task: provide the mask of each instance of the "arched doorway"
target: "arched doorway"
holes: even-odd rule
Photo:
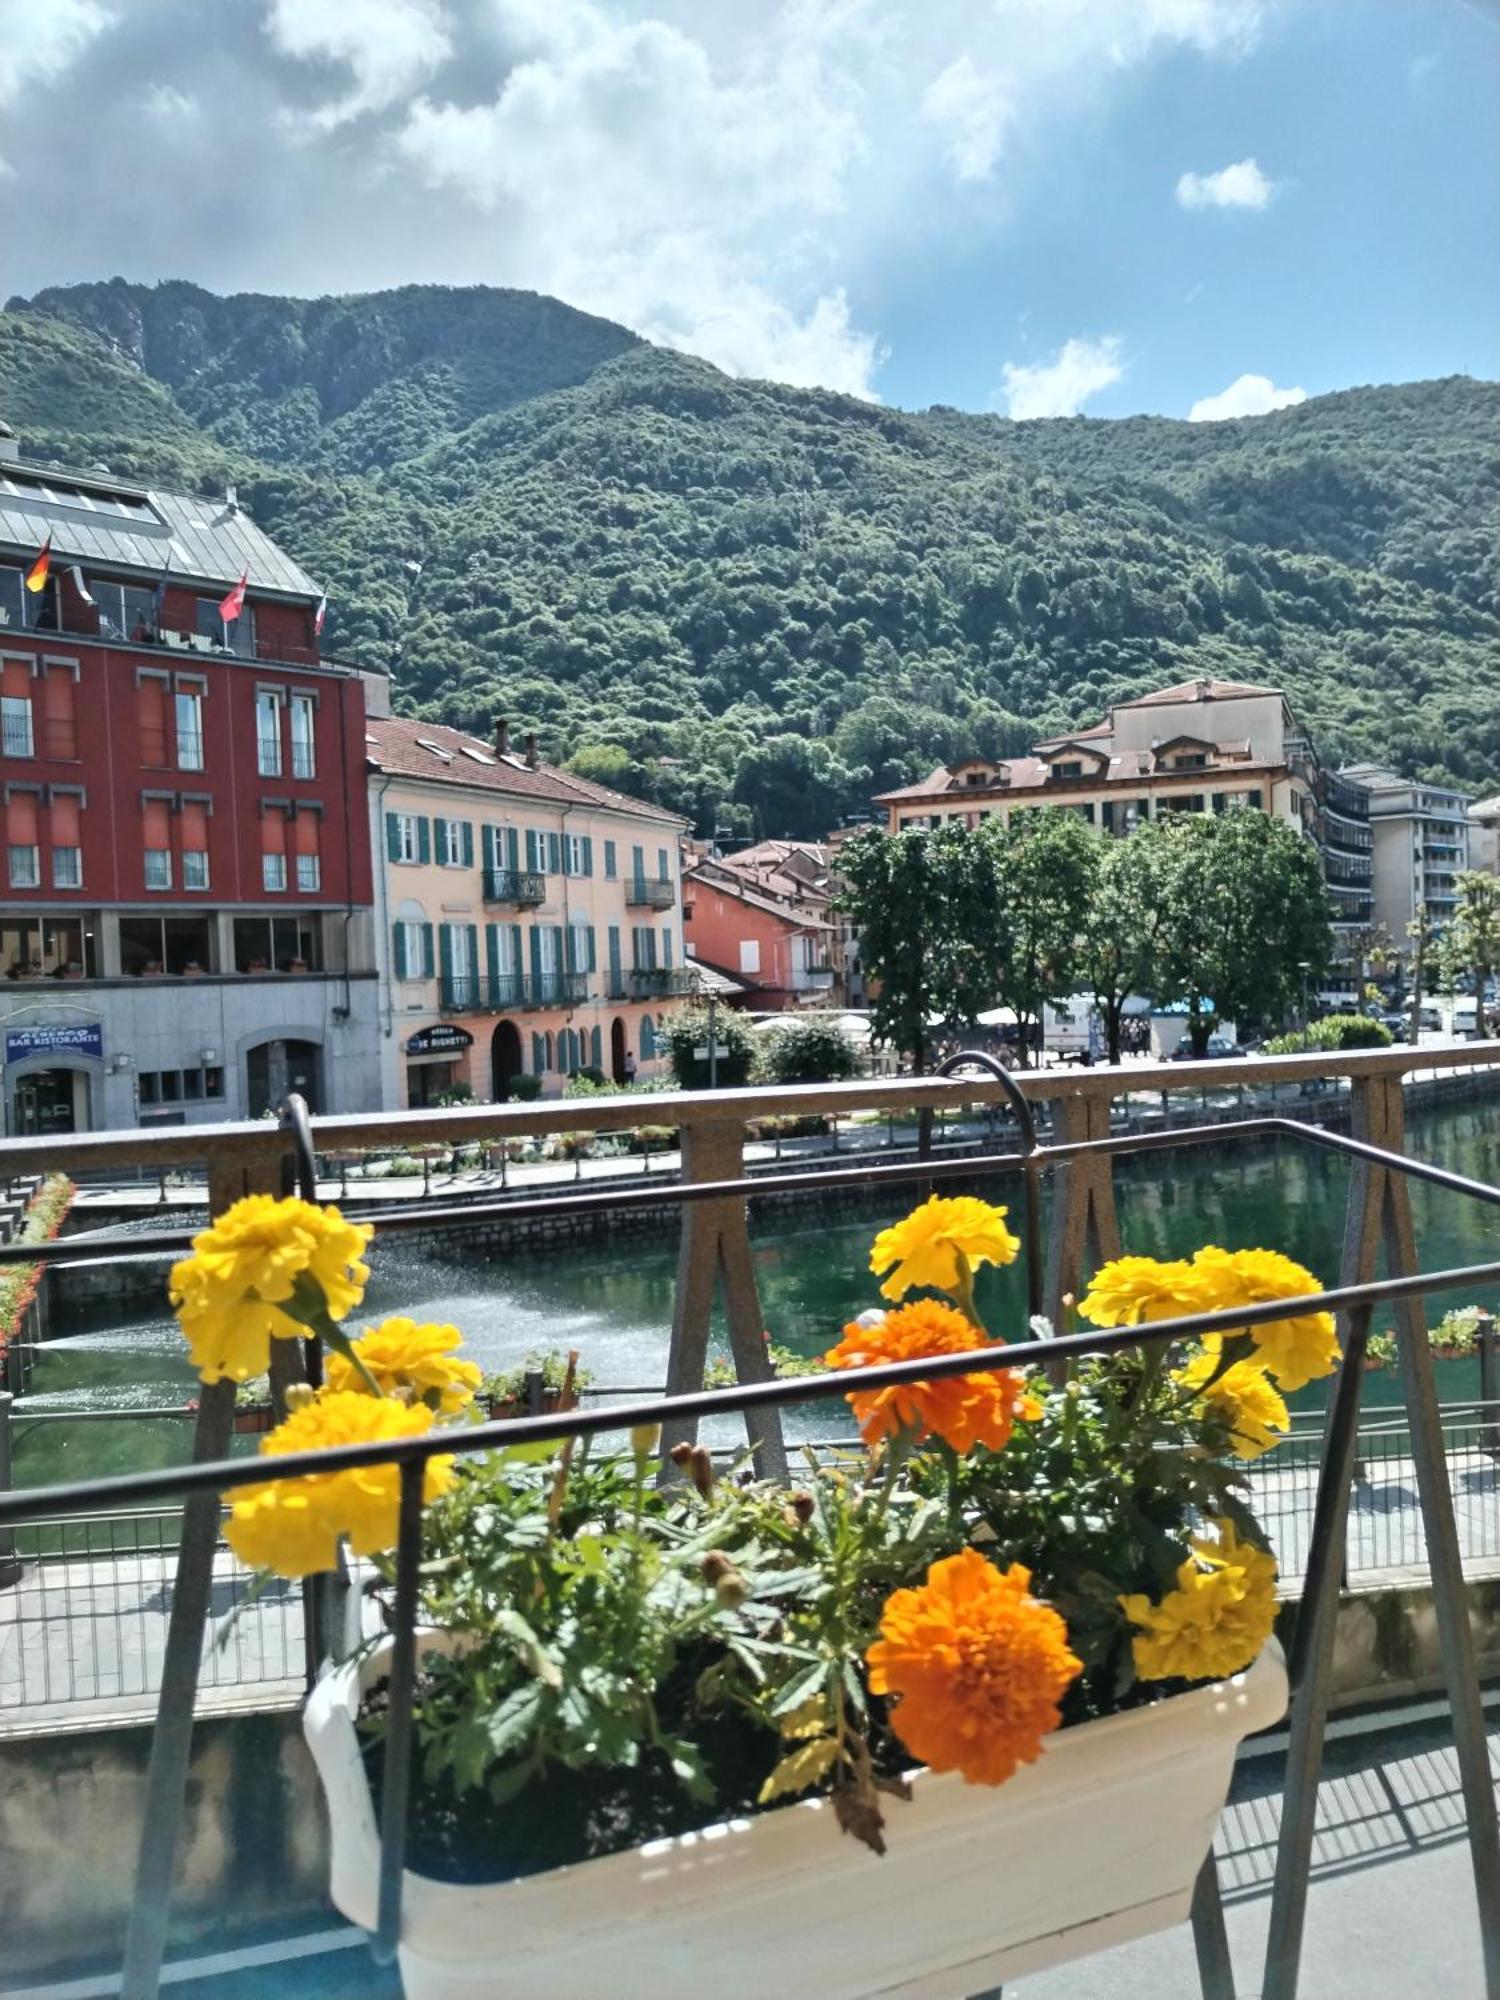
[[[513,1082],[523,1072],[524,1062],[521,1036],[515,1025],[508,1020],[500,1020],[493,1031],[491,1050],[492,1082],[492,1096],[495,1102],[502,1102],[510,1096]]]
[[[613,1082],[622,1086],[627,1080],[625,1065],[627,1049],[624,1021],[621,1017],[616,1017],[611,1025],[610,1044],[610,1070]]]
[[[315,1042],[288,1039],[266,1041],[246,1051],[246,1111],[249,1118],[257,1118],[279,1107],[289,1092],[301,1094],[313,1114],[321,1110],[321,1051]]]

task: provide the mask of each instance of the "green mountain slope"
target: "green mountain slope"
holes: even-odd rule
[[[1266,680],[1284,687],[1330,757],[1373,756],[1491,790],[1500,766],[1500,628],[1493,613],[1500,386],[1466,379],[1350,391],[1249,422],[1197,426],[1159,419],[1023,423],[941,409],[910,415],[819,392],[741,381],[531,295],[423,288],[344,301],[216,300],[192,287],[112,284],[50,291],[0,317],[0,409],[40,455],[102,456],[122,468],[236,480],[260,520],[330,585],[334,647],[393,668],[402,706],[482,729],[496,711],[543,730],[549,752],[725,827],[809,833],[957,752],[1023,749],[1036,733],[1094,719],[1111,699],[1195,674]],[[140,417],[154,428],[128,452],[119,441]]]

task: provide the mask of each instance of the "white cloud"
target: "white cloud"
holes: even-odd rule
[[[1252,156],[1209,174],[1183,173],[1176,184],[1176,200],[1184,209],[1218,208],[1239,208],[1260,211],[1267,206],[1275,190],[1274,184],[1263,172]]]
[[[922,117],[945,135],[948,159],[959,182],[982,181],[990,177],[1000,156],[1004,133],[1014,113],[1008,88],[999,77],[979,71],[966,52],[930,82],[922,97]]]
[[[32,0],[0,0],[0,106],[12,102],[29,83],[49,84],[61,76],[113,20],[112,12],[95,0],[41,0],[41,4],[32,4]]]
[[[1077,415],[1086,401],[1121,379],[1124,373],[1120,336],[1107,335],[1098,339],[1070,338],[1048,362],[1025,365],[1006,363],[1001,374],[1008,415],[1017,420]]]
[[[265,26],[273,45],[281,54],[295,59],[337,65],[352,73],[353,88],[319,107],[309,116],[308,123],[321,130],[333,130],[367,113],[379,111],[405,97],[436,70],[453,53],[446,16],[437,0],[348,0],[272,0]]]
[[[165,121],[196,118],[200,110],[198,101],[169,84],[159,82],[152,85],[146,96],[146,110],[152,116]]]
[[[1301,387],[1278,389],[1269,377],[1246,372],[1221,393],[1194,401],[1189,413],[1189,421],[1215,421],[1262,415],[1301,403],[1306,400],[1307,392]]]

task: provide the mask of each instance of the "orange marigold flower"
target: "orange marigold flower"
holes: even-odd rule
[[[892,1269],[880,1288],[883,1296],[896,1301],[914,1287],[930,1287],[954,1293],[961,1284],[960,1254],[971,1271],[984,1264],[1006,1265],[1018,1255],[1019,1241],[1005,1225],[1007,1209],[970,1196],[943,1198],[934,1194],[899,1223],[879,1232],[871,1251],[870,1268],[876,1275]]]
[[[991,1372],[848,1394],[847,1399],[868,1445],[903,1431],[915,1432],[918,1442],[935,1434],[961,1454],[979,1443],[996,1452],[1008,1442],[1015,1418],[1036,1418],[1041,1409],[1018,1370],[999,1369]],[[839,1343],[824,1356],[830,1369],[851,1368],[983,1349],[987,1341],[963,1313],[937,1300],[921,1300],[872,1318],[869,1324],[849,1323]]]
[[[967,1782],[999,1785],[1039,1755],[1045,1736],[1059,1724],[1059,1700],[1082,1669],[1061,1616],[1029,1595],[1030,1571],[1018,1564],[1001,1573],[973,1548],[931,1565],[923,1586],[895,1591],[884,1606],[879,1638],[866,1653],[871,1693],[895,1698],[891,1726],[908,1749],[934,1771],[959,1771]]]

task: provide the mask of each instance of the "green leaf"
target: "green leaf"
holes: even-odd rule
[[[758,1794],[758,1802],[765,1805],[777,1798],[804,1791],[821,1780],[833,1767],[839,1755],[839,1745],[834,1737],[822,1737],[802,1745],[779,1761],[763,1784]]]
[[[830,1673],[830,1663],[820,1658],[809,1669],[789,1683],[771,1705],[769,1712],[772,1717],[779,1717],[796,1709],[824,1689]]]
[[[664,1736],[659,1745],[668,1755],[673,1773],[692,1798],[707,1803],[715,1797],[714,1787],[705,1769],[700,1752],[693,1744],[681,1738]]]

